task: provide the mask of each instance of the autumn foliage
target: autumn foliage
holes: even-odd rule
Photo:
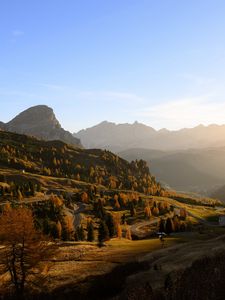
[[[16,209],[9,209],[4,211],[0,218],[0,241],[3,246],[0,251],[0,262],[2,267],[1,272],[4,273],[9,273],[9,281],[6,283],[9,289],[14,291],[16,299],[17,298],[22,300],[26,287],[30,288],[38,285],[42,277],[41,273],[44,267],[46,268],[46,264],[44,261],[48,259],[53,253],[53,248],[47,239],[35,229],[32,211],[27,208],[20,207]]]

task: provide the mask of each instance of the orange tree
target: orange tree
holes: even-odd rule
[[[14,293],[15,298],[20,299],[24,299],[24,294],[27,286],[30,291],[33,287],[38,285],[44,278],[42,270],[46,268],[49,257],[53,254],[54,250],[53,244],[48,241],[44,236],[35,229],[32,212],[29,208],[20,207],[16,209],[5,210],[0,217],[0,242],[2,246],[0,250],[0,263],[2,267],[2,273],[9,273],[9,279],[6,283],[10,291]]]

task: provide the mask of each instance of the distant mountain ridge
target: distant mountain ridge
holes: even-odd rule
[[[186,128],[175,131],[170,131],[166,129],[156,130],[153,128],[137,122],[130,124],[116,124],[105,121],[95,126],[78,132],[75,136],[80,138],[84,146],[88,148],[96,148],[107,149],[117,153],[126,160],[145,159],[158,180],[166,185],[181,191],[188,191],[208,194],[217,187],[219,187],[225,184],[225,125],[212,125],[206,126],[200,125],[194,128]]]
[[[30,108],[22,112],[13,119],[7,123],[0,122],[0,129],[11,132],[33,136],[45,140],[59,140],[77,147],[81,147],[82,146],[79,139],[75,137],[68,131],[64,130],[61,126],[54,113],[53,109],[45,105],[39,105]]]
[[[212,191],[210,194],[210,196],[216,199],[220,200],[225,203],[225,185],[218,187],[213,190]]]
[[[192,128],[186,128],[175,131],[170,131],[166,129],[156,130],[149,126],[136,122],[132,124],[117,124],[105,121],[97,125],[78,132],[74,136],[80,139],[85,148],[96,148],[107,149],[116,152],[134,148],[139,148],[163,150],[167,151],[197,148],[221,147],[225,146],[225,125],[214,125],[214,124],[207,126],[202,125]]]
[[[117,153],[119,156],[129,161],[137,159],[142,159],[146,161],[157,179],[162,183],[168,184],[172,188],[182,191],[188,191],[207,194],[216,188],[225,184],[225,147],[219,148],[192,149],[190,150],[165,151],[142,149],[139,148],[135,149],[131,149]]]

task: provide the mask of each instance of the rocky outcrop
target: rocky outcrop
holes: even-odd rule
[[[30,108],[24,111],[17,116],[8,123],[4,124],[3,129],[7,131],[33,136],[45,140],[59,140],[77,147],[81,147],[80,140],[72,135],[69,131],[67,131],[62,128],[53,111],[53,109],[45,105],[39,105]],[[1,122],[0,127],[1,129]]]
[[[4,130],[5,128],[5,124],[2,122],[0,122],[0,130]]]

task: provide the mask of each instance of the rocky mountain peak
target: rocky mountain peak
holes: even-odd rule
[[[60,124],[56,118],[52,108],[49,107],[45,105],[40,105],[29,108],[21,113],[9,122],[7,125],[9,131],[13,131],[19,126],[20,130],[24,129],[25,133],[28,130],[32,131],[36,128],[39,129],[43,128],[43,130],[44,130],[46,126],[53,128],[61,128]]]
[[[54,113],[53,109],[45,105],[37,105],[26,110],[22,112],[9,122],[4,125],[4,130],[34,136],[41,139],[48,140],[60,140],[69,144],[80,147],[81,145],[80,140],[76,138],[69,132],[64,130],[61,126]]]

